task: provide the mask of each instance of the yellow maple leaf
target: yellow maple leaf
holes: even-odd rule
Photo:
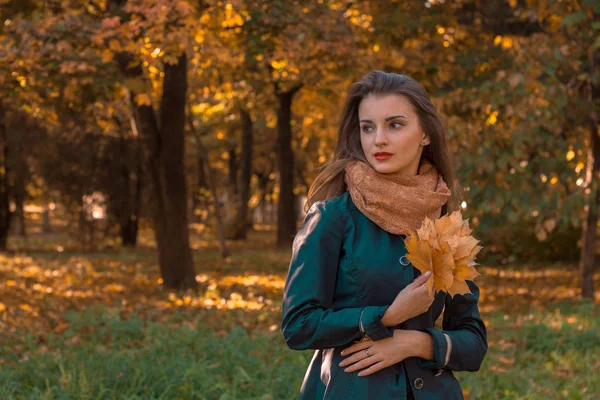
[[[433,266],[431,248],[427,242],[419,239],[415,236],[411,235],[405,241],[408,252],[406,256],[416,269],[417,268],[422,274],[428,271],[433,271]],[[429,278],[427,283],[430,295],[432,293],[434,286],[434,279]]]
[[[480,242],[471,235],[472,231],[469,227],[468,220],[463,220],[461,212],[457,210],[451,214],[434,220],[426,218],[419,229],[409,234],[405,241],[408,253],[406,256],[421,273],[432,271],[433,278],[428,280],[427,284],[430,294],[434,291],[445,291],[450,295],[471,293],[465,280],[472,280],[480,275],[475,268],[475,257],[483,247],[476,245]]]
[[[448,294],[452,296],[459,294],[463,295],[469,293],[471,293],[469,288],[465,281],[468,280],[473,280],[480,275],[473,266],[462,264],[456,266],[453,272],[454,277],[452,285],[448,289]]]

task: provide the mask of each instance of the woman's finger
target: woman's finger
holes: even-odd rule
[[[381,361],[377,363],[364,370],[359,372],[357,376],[366,376],[374,373],[386,367],[387,366],[385,362],[386,361]]]
[[[353,355],[349,356],[340,362],[339,365],[341,367],[345,367],[361,360],[367,357],[369,357],[373,355],[371,354],[367,355],[366,353],[366,349],[364,350],[355,352]]]
[[[341,352],[341,355],[344,356],[349,355],[357,351],[362,350],[363,350],[369,347],[373,344],[373,340],[367,340],[356,343],[345,349]]]
[[[344,369],[344,371],[348,373],[363,369],[370,366],[371,365],[380,361],[380,358],[373,355],[370,356],[365,358],[355,363]]]
[[[417,277],[413,282],[414,283],[416,287],[420,287],[426,283],[430,277],[431,275],[431,271],[426,271],[425,273]]]
[[[421,292],[418,292],[423,294],[423,295],[427,294],[428,297],[434,297],[433,293],[431,294],[429,294],[429,290],[427,286],[428,285],[423,284],[416,289],[414,290],[418,290]]]

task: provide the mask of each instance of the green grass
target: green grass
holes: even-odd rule
[[[250,242],[230,241],[232,257],[220,261],[215,243],[194,251],[194,259],[201,281],[198,293],[172,293],[157,286],[159,276],[155,248],[144,246],[134,249],[111,247],[85,251],[73,244],[60,252],[55,248],[66,240],[64,234],[34,235],[26,242],[11,237],[14,255],[6,255],[1,261],[0,304],[6,309],[0,313],[0,399],[295,399],[313,351],[292,351],[286,347],[279,330],[282,289],[291,251],[274,249],[272,232],[254,232]],[[467,399],[573,399],[600,400],[600,312],[597,305],[577,300],[578,277],[572,265],[515,265],[501,267],[481,266],[482,313],[488,328],[489,351],[479,372],[457,374]],[[239,307],[207,307],[203,300],[210,299],[216,304],[239,298]],[[72,292],[88,293],[90,297],[78,299],[68,294]],[[244,302],[263,304],[261,309],[250,309]],[[105,291],[112,285],[122,285],[121,291]],[[206,246],[201,240],[193,238],[197,246]],[[54,289],[50,294],[41,290],[47,287]]]
[[[134,316],[123,320],[116,311],[105,307],[94,307],[85,311],[68,314],[69,329],[60,336],[49,335],[43,345],[33,337],[26,337],[19,344],[13,343],[3,347],[3,358],[13,361],[0,370],[0,399],[291,399],[295,397],[313,351],[298,352],[288,349],[283,342],[279,330],[271,332],[257,331],[250,336],[241,328],[232,329],[226,336],[218,336],[201,321],[189,327],[178,313],[166,323],[153,322]],[[481,370],[476,373],[459,373],[458,378],[470,399],[597,399],[600,395],[600,317],[591,304],[584,303],[577,305],[562,305],[552,311],[513,316],[496,313],[487,316],[490,329],[490,349]],[[10,350],[15,345],[23,347],[18,357]]]
[[[62,336],[49,336],[45,354],[39,354],[39,344],[32,338],[26,338],[21,345],[30,350],[29,355],[0,371],[0,399],[252,399],[276,399],[291,398],[294,390],[292,383],[297,380],[304,367],[307,355],[289,351],[281,342],[281,335],[276,331],[249,338],[244,329],[236,328],[222,338],[210,330],[201,322],[194,326],[172,324],[180,322],[176,313],[170,324],[143,321],[136,317],[121,321],[119,315],[104,307],[94,307],[83,313],[71,313],[68,318],[71,325]]]
[[[536,312],[524,315],[508,315],[500,313],[494,313],[488,316],[490,348],[481,370],[477,373],[462,373],[456,374],[472,399],[600,399],[600,325],[600,318],[592,303],[585,302],[574,305],[565,302],[544,312]]]

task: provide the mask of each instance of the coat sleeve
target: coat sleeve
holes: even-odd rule
[[[291,260],[285,285],[282,307],[282,320],[281,327],[284,340],[289,347],[296,350],[313,349],[322,349],[343,346],[362,337],[359,327],[359,320],[362,314],[363,327],[367,335],[374,341],[393,336],[393,327],[386,327],[380,321],[389,305],[348,308],[337,310],[332,309],[340,256],[344,240],[345,216],[338,205],[332,202],[320,201],[314,203],[309,210],[302,225],[293,242]]]
[[[445,306],[442,329],[430,328],[423,330],[432,335],[434,346],[434,360],[419,359],[420,366],[424,368],[440,369],[444,368],[456,371],[475,371],[479,370],[488,349],[486,328],[478,309],[478,301],[480,293],[478,286],[473,281],[466,281],[472,293],[464,295],[447,296]]]

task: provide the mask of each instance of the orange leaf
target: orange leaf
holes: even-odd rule
[[[433,277],[427,284],[430,291],[445,291],[450,295],[471,293],[465,280],[472,280],[480,275],[475,269],[475,258],[482,247],[477,245],[480,242],[471,235],[472,231],[469,227],[468,220],[463,220],[460,211],[456,211],[451,214],[434,220],[427,218],[423,221],[422,226],[415,232],[411,232],[405,241],[406,247],[408,252],[407,257],[415,267],[423,273],[427,271],[432,271]]]
[[[435,251],[432,255],[435,285],[436,292],[439,291],[448,291],[454,280],[453,271],[455,266],[453,257],[451,253],[444,253]]]
[[[408,252],[406,256],[416,269],[417,268],[422,274],[428,271],[433,271],[432,266],[432,260],[431,249],[427,242],[419,240],[416,235],[412,234],[404,241]],[[427,283],[430,295],[432,293],[434,284],[434,279],[430,278]]]

